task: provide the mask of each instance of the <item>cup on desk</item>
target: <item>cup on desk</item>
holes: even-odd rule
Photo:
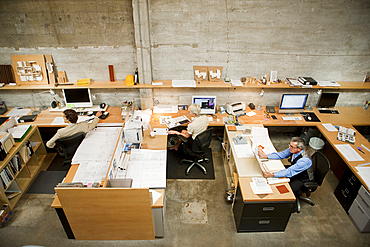
[[[153,138],[155,137],[155,132],[153,131],[151,132],[150,133],[150,137]]]

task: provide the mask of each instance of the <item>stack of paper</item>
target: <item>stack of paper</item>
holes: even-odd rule
[[[267,184],[267,182],[266,178],[252,178],[253,181],[250,183],[252,190],[254,194],[266,194],[273,193],[273,192],[269,184]]]

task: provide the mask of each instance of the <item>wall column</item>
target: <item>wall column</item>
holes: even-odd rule
[[[150,32],[149,8],[148,4],[148,0],[132,0],[134,25],[135,37],[136,50],[137,64],[139,75],[139,84],[151,84],[152,80],[152,72],[151,55]],[[147,102],[151,102],[150,108],[152,107],[153,101],[148,99],[153,99],[153,93],[152,89],[141,89],[140,94],[141,98],[145,98],[145,109],[147,106]]]

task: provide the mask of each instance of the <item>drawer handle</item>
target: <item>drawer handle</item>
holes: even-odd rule
[[[258,222],[260,223],[258,224],[262,225],[266,225],[270,223],[270,220],[262,220]]]
[[[350,177],[348,180],[348,181],[353,187],[353,182],[352,184],[351,179]]]
[[[342,195],[345,197],[347,197],[346,193],[347,195],[348,193],[348,189],[347,188],[344,190],[342,190]]]
[[[362,200],[363,204],[366,204],[364,205],[368,208],[370,208],[367,202],[361,197],[361,202]]]
[[[263,211],[274,211],[274,207],[263,207]]]
[[[359,205],[358,207],[359,211],[363,214],[365,214],[365,213]]]

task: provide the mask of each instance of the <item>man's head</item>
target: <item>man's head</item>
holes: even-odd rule
[[[201,109],[199,105],[197,104],[191,104],[189,107],[189,111],[191,114],[195,114],[196,117],[199,117],[200,115]]]
[[[289,147],[290,153],[294,154],[298,153],[302,150],[304,149],[304,142],[302,138],[298,137],[293,137],[290,142]]]
[[[78,114],[76,113],[77,112],[71,109],[66,109],[68,110],[63,111],[65,119],[72,123],[76,123],[78,118]]]

